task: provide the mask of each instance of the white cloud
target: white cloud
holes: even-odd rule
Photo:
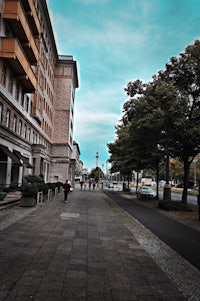
[[[80,111],[76,112],[75,119],[75,135],[77,138],[82,137],[86,141],[91,141],[91,137],[93,139],[104,141],[108,141],[110,140],[114,137],[115,125],[118,123],[119,115],[112,113],[108,113],[104,112],[100,113],[98,111],[93,110],[92,108],[90,112],[86,111]]]

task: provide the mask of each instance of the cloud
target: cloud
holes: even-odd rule
[[[137,1],[125,0],[121,1],[111,0],[48,0],[52,10],[50,13],[57,47],[59,54],[71,54],[77,62],[80,87],[76,92],[75,106],[74,139],[80,142],[81,158],[86,161],[86,167],[94,166],[96,148],[98,143],[100,158],[105,161],[107,156],[106,143],[114,140],[115,132],[115,127],[122,115],[122,106],[126,98],[123,89],[131,79],[141,79],[147,83],[156,72],[163,69],[171,56],[177,55],[199,35],[198,21],[199,17],[199,0],[181,0],[174,2],[174,0],[145,0]]]
[[[75,124],[75,136],[78,138],[83,136],[85,141],[91,141],[91,137],[97,141],[109,141],[114,137],[115,125],[117,124],[119,117],[119,115],[112,113],[107,112],[109,113],[104,112],[100,113],[97,110],[96,112],[93,108],[90,113],[87,111],[80,111],[76,112],[75,119],[76,123]]]

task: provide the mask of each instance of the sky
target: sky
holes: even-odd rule
[[[179,55],[189,45],[193,44],[196,39],[200,39],[200,0],[79,0],[47,0],[51,20],[58,52],[63,55],[72,55],[77,62],[79,83],[79,87],[76,91],[74,125],[74,139],[78,144],[81,152],[80,159],[89,171],[96,167],[96,154],[98,150],[98,165],[105,173],[109,156],[107,144],[115,140],[115,126],[121,121],[123,104],[128,100],[124,90],[128,82],[138,79],[148,83],[154,74],[165,69],[165,64],[169,62],[170,57]]]

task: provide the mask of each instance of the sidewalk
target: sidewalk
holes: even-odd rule
[[[22,301],[30,300],[39,301],[69,301],[73,300],[102,301],[118,300],[141,301],[182,301],[187,300],[151,257],[135,237],[134,232],[130,230],[119,216],[111,208],[106,201],[106,195],[100,191],[85,191],[75,190],[69,197],[69,203],[64,203],[62,195],[49,203],[42,206],[17,222],[0,232],[0,301],[11,301],[15,300]]]

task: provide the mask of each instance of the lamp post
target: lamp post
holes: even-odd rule
[[[196,165],[198,161],[197,159],[193,159],[194,167],[194,187],[195,189],[197,185],[196,176]]]
[[[166,146],[166,180],[165,178],[166,182],[166,183],[164,187],[163,198],[164,201],[171,201],[171,186],[169,182],[169,161],[170,163],[169,158],[169,150]]]

